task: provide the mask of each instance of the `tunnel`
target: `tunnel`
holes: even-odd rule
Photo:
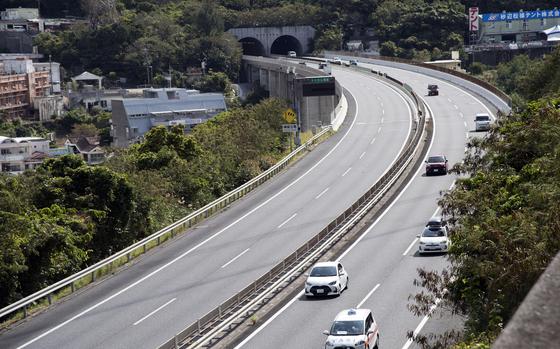
[[[298,56],[302,55],[303,51],[302,46],[298,39],[292,36],[284,35],[277,38],[273,43],[271,47],[271,54],[286,55],[290,51],[295,51]]]
[[[266,54],[265,48],[261,42],[254,38],[248,37],[240,40],[239,41],[242,45],[243,54],[245,55],[260,56],[265,56]]]

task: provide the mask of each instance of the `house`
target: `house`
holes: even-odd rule
[[[130,144],[141,140],[144,134],[154,127],[159,126],[170,127],[174,125],[184,125],[187,131],[226,110],[226,105],[224,95],[220,93],[201,93],[196,90],[189,90],[178,88],[172,88],[156,89],[152,88],[143,90],[143,98],[126,98],[119,100],[112,100],[112,129],[113,145],[117,147],[125,147]]]
[[[39,165],[47,158],[70,154],[67,148],[50,149],[49,144],[49,140],[38,137],[10,137],[0,136],[0,171],[17,174],[29,169],[33,169]]]
[[[69,148],[71,152],[77,155],[81,155],[86,162],[90,165],[100,164],[105,161],[105,151],[101,148],[100,144],[100,140],[99,136],[90,137],[82,136],[76,137],[70,137],[65,141],[64,145]]]

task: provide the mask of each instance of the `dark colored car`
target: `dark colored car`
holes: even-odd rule
[[[429,85],[428,86],[428,96],[437,96],[439,95],[438,86],[436,85],[431,84]]]
[[[425,161],[426,163],[426,175],[437,174],[447,174],[448,170],[448,161],[445,156],[446,155],[436,155],[432,156],[429,156],[427,160]]]

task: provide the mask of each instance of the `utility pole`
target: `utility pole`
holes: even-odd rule
[[[52,95],[54,91],[53,88],[53,82],[52,65],[52,57],[49,53],[49,68],[50,86],[50,95]]]
[[[168,72],[168,76],[169,86],[167,87],[171,88],[172,86],[172,80],[171,69],[171,65],[169,64]]]

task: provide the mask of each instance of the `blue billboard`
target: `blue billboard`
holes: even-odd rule
[[[554,18],[560,18],[560,10],[555,9],[553,10],[540,10],[536,11],[514,12],[510,12],[482,14],[482,21],[485,22],[510,21],[517,20],[529,20],[533,19]]]

